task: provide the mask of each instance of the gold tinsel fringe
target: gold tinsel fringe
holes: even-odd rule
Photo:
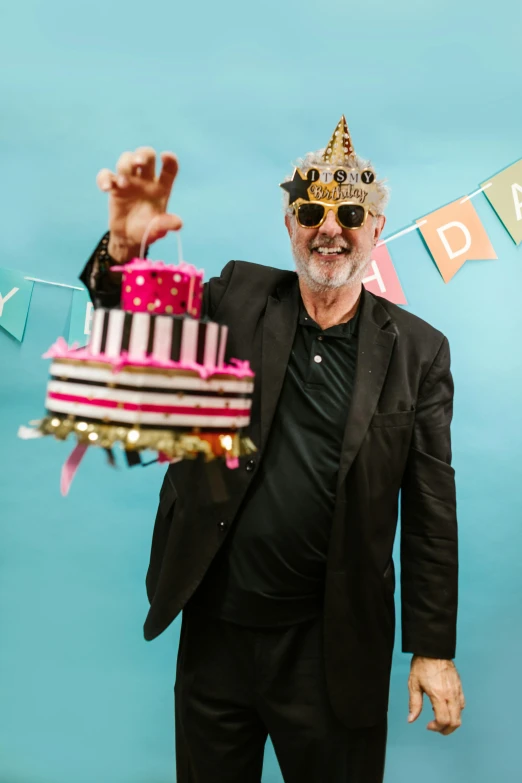
[[[258,450],[249,438],[242,437],[236,432],[223,433],[187,432],[142,428],[137,425],[108,424],[89,422],[74,418],[51,415],[39,421],[36,429],[44,435],[51,435],[60,440],[66,440],[71,434],[75,435],[79,443],[110,449],[116,444],[120,444],[122,448],[128,451],[140,451],[148,449],[160,452],[170,459],[195,458],[198,454],[203,453],[207,461],[220,457],[234,458],[250,454]]]

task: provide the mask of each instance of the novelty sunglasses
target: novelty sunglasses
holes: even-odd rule
[[[318,201],[308,202],[302,201],[292,205],[299,225],[306,228],[317,228],[321,226],[326,219],[328,213],[331,209],[335,214],[337,221],[341,227],[349,229],[359,229],[364,225],[368,213],[374,214],[364,206],[357,204],[346,203],[334,204]]]

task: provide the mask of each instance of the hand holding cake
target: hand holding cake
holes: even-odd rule
[[[62,468],[61,491],[65,495],[88,446],[105,448],[113,465],[113,446],[122,447],[130,464],[140,464],[140,451],[152,450],[162,462],[202,456],[207,460],[223,458],[229,468],[238,468],[239,458],[255,451],[255,446],[242,431],[249,426],[254,376],[248,362],[226,357],[228,326],[209,319],[203,309],[203,271],[179,258],[178,265],[143,258],[145,246],[181,227],[181,218],[165,212],[178,167],[174,154],[163,152],[160,176],[155,177],[155,151],[145,147],[121,156],[115,173],[103,168],[96,177],[99,188],[109,193],[109,256],[114,265],[103,261],[105,272],[115,278],[118,302],[95,309],[88,346],[71,346],[61,337],[43,357],[52,359],[45,403],[47,414],[33,431],[22,426],[19,436],[51,435],[62,440],[74,435],[78,443]]]
[[[125,263],[138,256],[141,242],[148,228],[147,243],[152,243],[163,237],[170,231],[176,231],[181,228],[182,222],[178,215],[166,213],[168,202],[178,170],[178,160],[172,152],[164,152],[160,155],[162,166],[156,177],[156,151],[150,147],[139,147],[133,152],[124,152],[118,160],[115,173],[106,168],[99,171],[96,180],[99,188],[109,194],[109,222],[110,236],[108,252],[117,263]]]

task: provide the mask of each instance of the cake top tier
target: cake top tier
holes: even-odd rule
[[[195,266],[185,262],[175,265],[153,260],[134,258],[130,263],[112,268],[123,272],[121,291],[121,305],[124,310],[135,312],[147,312],[157,314],[188,315],[196,318],[200,318],[203,289],[203,270],[197,270]]]

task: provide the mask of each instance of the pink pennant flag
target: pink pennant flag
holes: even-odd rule
[[[392,302],[399,305],[406,305],[407,301],[386,244],[381,244],[374,248],[369,266],[368,265],[367,275],[362,281],[368,291],[376,295],[383,297]]]

